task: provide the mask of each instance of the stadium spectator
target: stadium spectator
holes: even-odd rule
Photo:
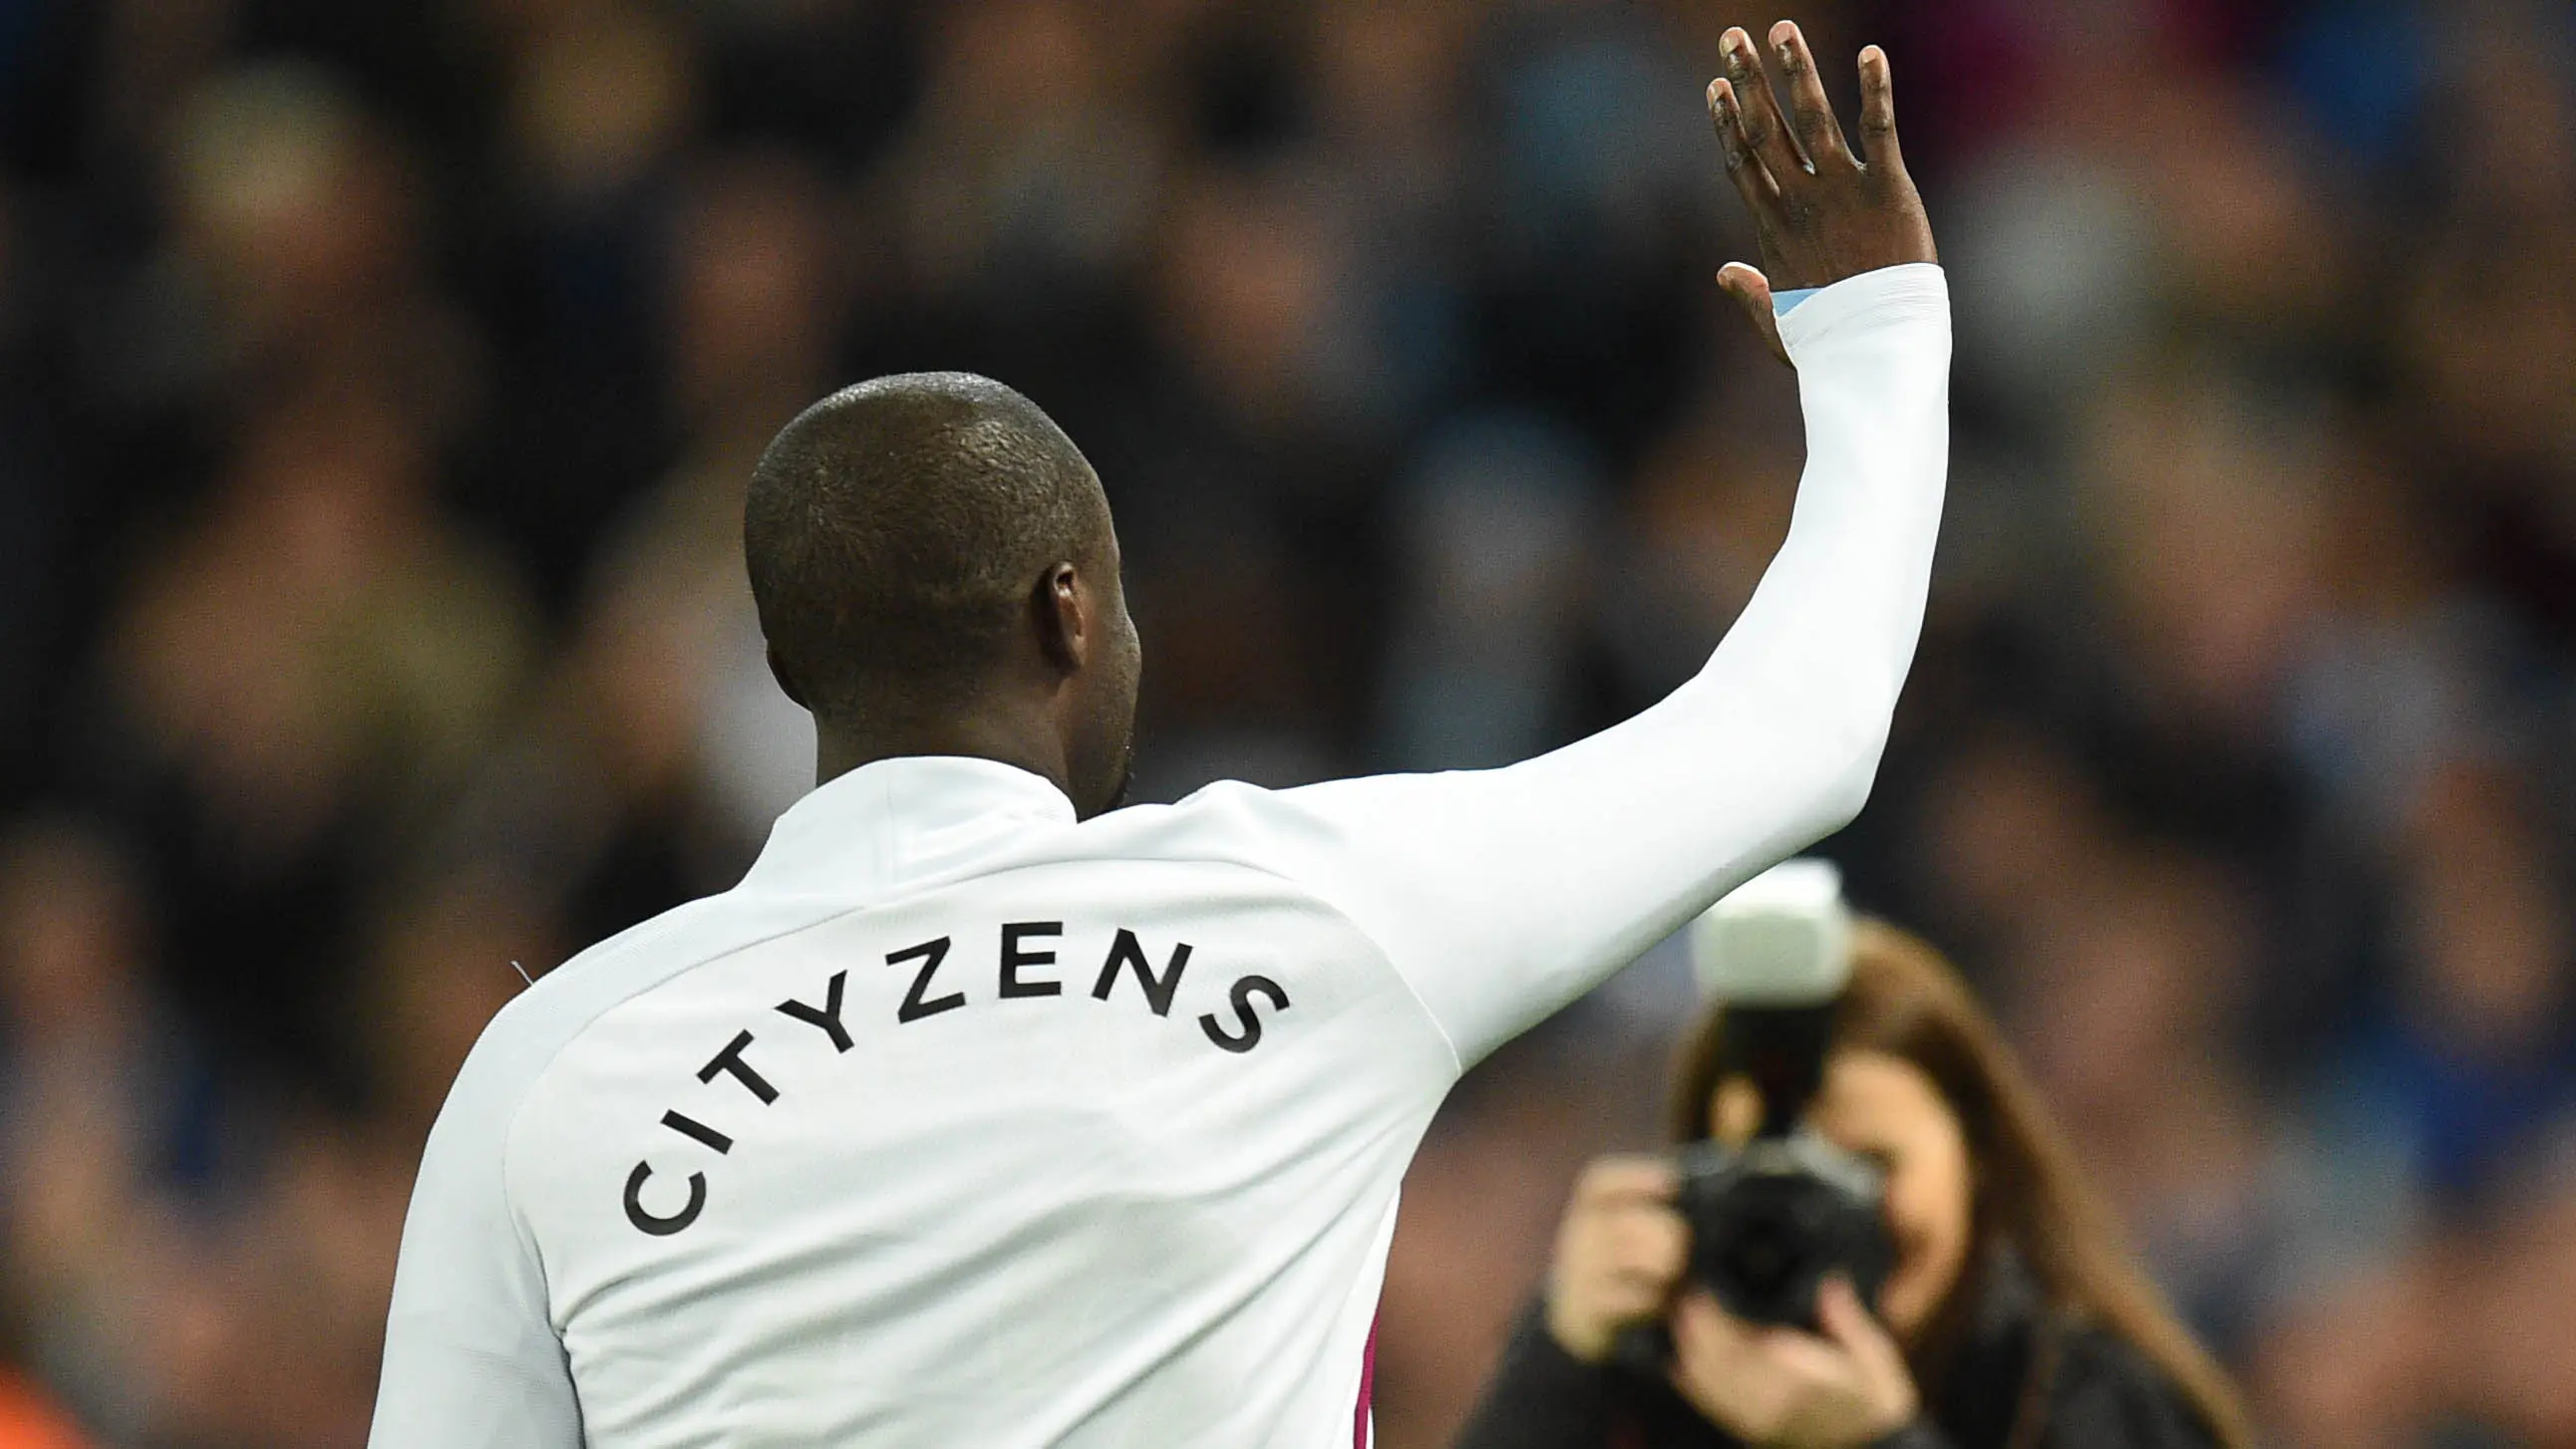
[[[1586,1170],[1561,1225],[1544,1295],[1524,1318],[1485,1398],[1458,1441],[1460,1449],[1576,1449],[1751,1444],[1797,1449],[2084,1446],[2112,1449],[2251,1444],[2251,1433],[2234,1386],[2166,1306],[2122,1245],[2059,1128],[1954,969],[1918,937],[1866,920],[1853,931],[1851,979],[1835,1005],[1823,1083],[1809,1118],[1826,1138],[1883,1166],[1893,1264],[1875,1305],[1864,1305],[1845,1279],[1820,1294],[1817,1332],[1736,1321],[1686,1275],[1690,1227],[1671,1204],[1675,1169],[1662,1158],[1603,1158]],[[1702,1013],[1673,1072],[1668,1117],[1674,1142],[1748,1140],[1764,1108],[1726,1034],[1723,1002]],[[1670,1323],[1672,1354],[1661,1375],[1622,1352],[1623,1330],[1659,1320]]]

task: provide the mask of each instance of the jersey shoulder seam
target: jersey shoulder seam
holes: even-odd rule
[[[641,995],[706,966],[863,909],[873,903],[846,906],[730,945],[679,965],[664,974],[635,984],[633,988],[604,1001],[569,1028],[528,1073],[512,1102],[499,1139],[499,1173],[503,1208],[525,1253],[542,1268],[542,1258],[512,1192],[510,1163],[519,1126],[539,1084],[568,1050],[599,1018]],[[615,946],[587,967],[600,969],[649,943],[664,932],[638,933],[635,940],[619,943],[616,938],[601,944]],[[701,897],[698,904],[721,897]]]
[[[1160,858],[1167,863],[1209,864],[1230,866],[1281,881],[1342,922],[1375,951],[1386,974],[1393,978],[1447,1053],[1454,1073],[1463,1075],[1465,1068],[1463,1058],[1450,1034],[1411,981],[1397,965],[1389,949],[1355,917],[1306,880],[1271,866],[1230,856],[1193,853],[1188,856],[1169,856]]]
[[[1402,971],[1385,945],[1356,918],[1304,879],[1268,865],[1236,856],[1204,851],[1187,851],[1125,858],[1165,865],[1217,866],[1241,870],[1291,886],[1296,894],[1339,921],[1376,953],[1381,969],[1397,983],[1452,1062],[1452,1072],[1464,1073],[1463,1060],[1452,1038]],[[1093,863],[1074,858],[1012,865],[970,878],[984,880],[1029,870]]]

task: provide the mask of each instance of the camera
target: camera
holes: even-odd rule
[[[1835,867],[1821,860],[1794,860],[1773,868],[1723,899],[1692,926],[1694,970],[1705,994],[1725,1002],[1726,1053],[1750,1079],[1760,1098],[1762,1116],[1753,1139],[1738,1149],[1710,1140],[1682,1150],[1677,1203],[1692,1235],[1689,1271],[1733,1315],[1744,1320],[1815,1328],[1817,1290],[1835,1272],[1849,1277],[1864,1303],[1874,1304],[1894,1257],[1883,1221],[1884,1175],[1868,1161],[1839,1148],[1804,1124],[1805,1111],[1821,1085],[1834,1008],[1849,974],[1851,921]]]
[[[1807,1131],[1784,1138],[1757,1140],[1738,1152],[1710,1142],[1684,1151],[1678,1207],[1692,1231],[1689,1273],[1738,1319],[1815,1328],[1817,1289],[1834,1272],[1849,1276],[1864,1302],[1874,1302],[1890,1265],[1891,1251],[1881,1216],[1883,1182],[1874,1167]]]

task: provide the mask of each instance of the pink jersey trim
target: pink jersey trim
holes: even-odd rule
[[[1374,1317],[1365,1345],[1355,1408],[1353,1449],[1370,1449],[1370,1424],[1372,1404],[1374,1367],[1379,1321]]]

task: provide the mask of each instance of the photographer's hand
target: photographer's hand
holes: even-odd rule
[[[1793,22],[1781,21],[1768,34],[1789,101],[1789,116],[1779,113],[1763,59],[1744,29],[1729,29],[1721,41],[1728,76],[1711,81],[1706,96],[1731,179],[1754,219],[1762,268],[1731,262],[1719,273],[1720,286],[1743,306],[1775,355],[1787,362],[1774,315],[1773,290],[1821,287],[1861,273],[1899,264],[1937,260],[1932,235],[1918,191],[1906,171],[1896,134],[1889,60],[1875,45],[1860,55],[1862,157],[1847,144],[1802,35]]]
[[[1618,1332],[1629,1324],[1651,1320],[1661,1313],[1688,1258],[1688,1228],[1670,1204],[1678,1182],[1672,1164],[1660,1158],[1604,1157],[1585,1168],[1559,1230],[1545,1307],[1549,1335],[1573,1358],[1596,1365],[1610,1358]]]
[[[1904,1427],[1919,1413],[1919,1395],[1898,1346],[1864,1306],[1846,1279],[1834,1278],[1820,1292],[1818,1307],[1823,1336],[1789,1328],[1745,1323],[1725,1313],[1707,1292],[1695,1289],[1678,1302],[1671,1316],[1676,1358],[1670,1375],[1677,1389],[1717,1426],[1761,1449],[1860,1449]]]

